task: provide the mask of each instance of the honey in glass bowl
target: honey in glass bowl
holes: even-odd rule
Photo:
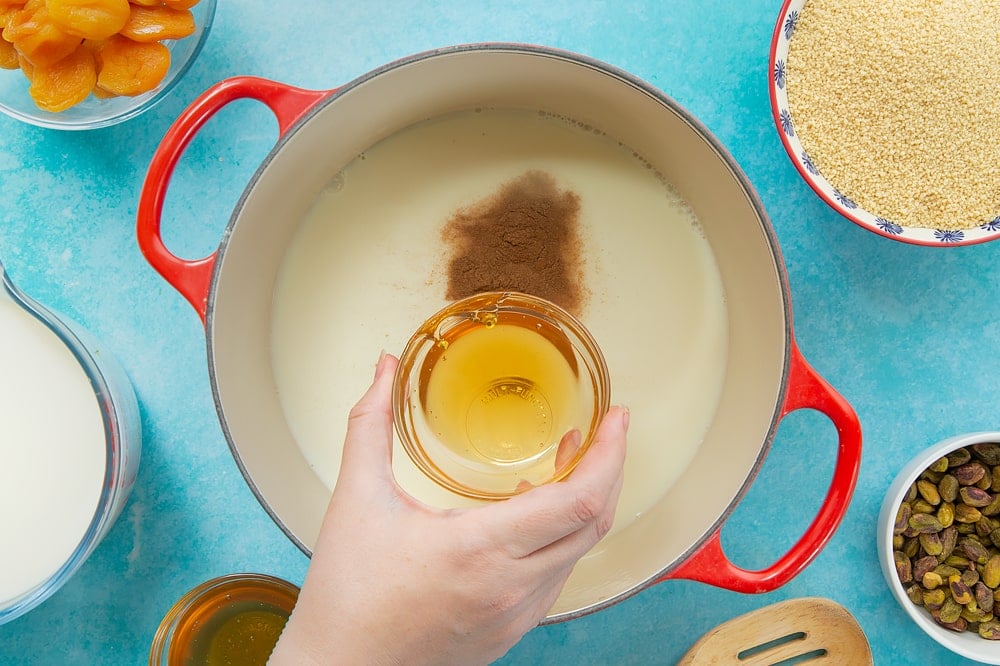
[[[404,449],[418,468],[439,484],[453,492],[478,499],[504,499],[536,485],[566,478],[583,455],[610,403],[610,381],[604,358],[595,340],[577,319],[551,302],[526,294],[492,291],[456,301],[429,318],[411,338],[400,358],[393,389],[394,421]]]
[[[152,643],[149,662],[150,666],[208,666],[227,664],[241,664],[245,666],[264,665],[270,656],[298,598],[299,588],[284,580],[267,575],[247,573],[223,576],[203,583],[178,600],[162,620]]]

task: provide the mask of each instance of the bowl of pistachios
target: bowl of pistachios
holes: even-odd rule
[[[902,609],[930,638],[961,656],[990,664],[1000,664],[1000,432],[978,432],[954,436],[936,443],[918,454],[901,470],[889,488],[878,516],[878,558],[886,581]]]

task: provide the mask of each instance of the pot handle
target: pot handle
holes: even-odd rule
[[[788,389],[779,419],[798,409],[811,408],[825,414],[837,428],[839,443],[836,463],[829,489],[818,513],[803,535],[784,556],[771,566],[755,572],[735,566],[725,555],[721,545],[721,523],[699,548],[678,567],[659,578],[655,582],[671,579],[688,579],[739,592],[758,593],[773,591],[791,580],[808,566],[832,537],[846,512],[857,481],[861,457],[862,440],[860,423],[853,409],[803,358],[793,340],[791,347]]]
[[[228,104],[239,99],[250,98],[262,102],[272,111],[278,121],[279,137],[284,135],[305,113],[333,90],[316,91],[303,89],[257,77],[242,76],[225,79],[206,90],[180,115],[167,132],[153,156],[141,191],[137,214],[137,233],[139,246],[147,260],[195,309],[205,325],[207,310],[207,302],[217,251],[203,258],[191,260],[179,258],[165,247],[160,231],[161,217],[169,181],[182,154],[197,133],[211,117]]]

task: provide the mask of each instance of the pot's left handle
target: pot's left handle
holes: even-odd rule
[[[721,546],[721,524],[697,550],[678,567],[654,582],[679,578],[693,580],[740,592],[761,593],[777,589],[803,571],[815,558],[832,537],[846,512],[856,485],[860,466],[862,439],[860,423],[853,409],[803,358],[793,340],[791,346],[788,390],[780,414],[782,418],[794,410],[810,408],[825,414],[836,426],[838,437],[837,457],[831,482],[821,507],[806,531],[787,553],[771,566],[761,570],[751,571],[738,567],[727,558]]]
[[[319,91],[307,90],[256,77],[233,77],[219,82],[204,92],[182,113],[167,132],[152,158],[141,192],[137,213],[137,235],[140,248],[147,260],[196,310],[204,325],[206,318],[207,301],[217,252],[199,259],[183,259],[170,252],[163,243],[160,229],[162,211],[170,178],[183,152],[197,133],[212,116],[233,101],[246,98],[256,99],[266,105],[277,118],[280,136],[284,135],[305,113],[333,91],[329,90]]]

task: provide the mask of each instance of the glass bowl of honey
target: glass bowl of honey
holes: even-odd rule
[[[264,666],[270,656],[298,598],[300,588],[282,579],[262,574],[242,573],[227,575],[212,579],[196,587],[179,599],[163,618],[151,644],[149,666],[174,666],[204,664],[235,664]]]
[[[408,456],[425,475],[447,490],[466,497],[485,500],[502,500],[544,483],[558,481],[569,475],[591,444],[599,424],[610,405],[610,377],[603,354],[594,338],[579,320],[556,304],[534,296],[513,292],[485,292],[453,302],[427,319],[413,334],[400,357],[393,385],[393,414],[396,431]]]

